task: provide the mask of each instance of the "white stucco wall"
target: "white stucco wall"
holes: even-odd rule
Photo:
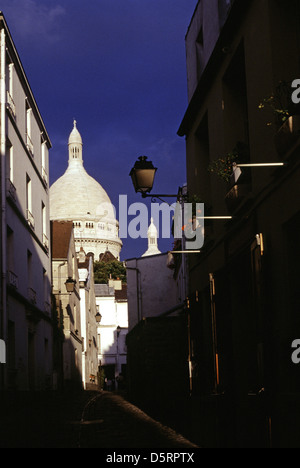
[[[129,331],[135,327],[141,319],[148,317],[155,317],[160,315],[177,305],[177,294],[176,283],[173,278],[173,270],[167,269],[167,263],[168,253],[136,259],[131,259],[126,261],[127,272],[128,302]]]

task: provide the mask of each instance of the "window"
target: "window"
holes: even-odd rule
[[[28,249],[27,251],[27,270],[28,284],[28,288],[31,288],[32,284],[32,254]]]
[[[42,230],[43,234],[46,234],[46,208],[43,202],[42,203]]]
[[[48,277],[47,272],[43,267],[42,271],[43,279],[43,293],[45,310],[50,316],[51,309],[50,302],[49,282],[49,278]]]
[[[12,63],[10,63],[8,67],[9,75],[8,91],[12,99],[14,97],[13,88],[13,80],[14,68],[14,64]]]
[[[27,101],[26,108],[26,132],[29,137],[31,137],[31,118],[32,110],[29,106],[28,102]]]
[[[223,90],[224,104],[223,102],[224,127],[226,138],[226,146],[228,151],[232,151],[235,147],[237,142],[241,142],[249,146],[248,106],[247,93],[247,86],[245,62],[244,45],[242,41],[241,43],[232,59],[230,64],[223,78]]]
[[[14,179],[14,157],[13,146],[10,146],[9,150],[8,161],[9,168],[8,169],[8,176],[9,180],[13,183]]]
[[[26,218],[28,222],[29,225],[33,228],[34,228],[34,218],[32,214],[32,183],[30,178],[28,174],[26,174]]]
[[[13,63],[9,63],[8,68],[8,74],[7,93],[7,107],[14,119],[16,118],[16,107],[13,98],[14,93],[13,92],[13,81],[14,69],[14,65]],[[10,60],[9,57],[8,60]]]
[[[32,157],[34,153],[34,151],[32,139],[32,110],[29,105],[28,101],[26,99],[26,144],[27,148],[31,155]]]
[[[78,306],[74,305],[73,312],[74,327],[75,333],[77,329],[77,307]]]
[[[79,149],[78,147],[74,147],[72,151],[73,153],[73,159],[78,159],[79,157]]]
[[[101,354],[101,335],[99,332],[97,335],[97,341],[98,353]]]
[[[48,176],[46,168],[46,152],[47,150],[46,143],[42,138],[41,143],[41,149],[42,167],[42,177],[46,185],[47,183],[48,185]]]
[[[206,193],[206,200],[208,204],[212,204],[211,197],[211,178],[207,176],[207,170],[210,163],[210,146],[208,124],[208,113],[206,113],[195,133],[195,152],[194,159],[189,162],[188,170],[192,181],[192,186],[190,189],[193,193],[199,197],[202,197],[202,193]]]
[[[14,152],[13,147],[9,141],[7,142],[6,155],[6,182],[7,194],[15,203],[16,201],[16,189],[13,183],[14,179]]]
[[[8,226],[7,227],[7,260],[8,270],[13,272],[14,270],[14,233],[12,229]]]
[[[42,224],[42,241],[45,248],[49,249],[49,241],[47,235],[47,213],[45,204],[42,202]]]
[[[6,151],[6,178],[13,182],[14,172],[14,154],[13,147],[9,140],[7,140]]]
[[[32,189],[31,180],[27,173],[26,178],[26,209],[30,211],[32,211]]]
[[[14,237],[14,233],[12,229],[8,226],[7,227],[7,279],[8,285],[15,288],[18,288],[18,278],[16,274],[15,273],[15,254]]]

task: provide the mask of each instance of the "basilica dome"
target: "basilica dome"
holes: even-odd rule
[[[73,130],[70,135],[68,144],[69,150],[69,161],[67,170],[50,188],[50,220],[73,221],[75,242],[77,251],[83,248],[86,254],[93,253],[95,260],[99,260],[99,256],[109,250],[119,260],[122,243],[119,237],[119,228],[118,223],[115,217],[115,210],[107,193],[99,183],[87,173],[83,165],[83,143],[75,121]]]

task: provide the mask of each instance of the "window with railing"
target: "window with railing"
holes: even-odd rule
[[[26,218],[28,223],[33,230],[35,227],[35,223],[33,214],[27,209]]]
[[[34,222],[34,218],[32,212],[32,182],[28,174],[26,174],[26,218],[29,225],[34,229],[35,224]]]
[[[7,107],[14,119],[16,118],[16,106],[14,100],[8,90],[7,93]]]
[[[49,241],[47,235],[47,216],[46,207],[44,203],[42,202],[41,208],[42,224],[42,239],[44,247],[48,250],[49,248]]]
[[[31,155],[32,157],[34,154],[34,150],[32,138],[32,110],[29,105],[28,101],[26,101],[26,144],[27,148]]]
[[[35,290],[33,288],[29,287],[28,290],[28,298],[31,303],[35,305],[37,302],[37,294]]]
[[[30,137],[29,133],[26,133],[26,144],[27,148],[31,155],[32,157],[34,154],[34,150],[33,143],[31,139],[31,135]]]
[[[17,201],[16,188],[12,182],[9,178],[6,179],[6,183],[7,197],[8,197],[15,202]]]
[[[43,244],[46,249],[49,250],[49,240],[46,234],[44,232],[43,235]]]
[[[13,98],[14,96],[14,66],[13,62],[8,64],[8,69],[7,73],[8,77],[7,88],[7,108],[14,119],[16,119],[16,106]],[[8,56],[8,60],[10,60],[9,58]]]
[[[46,169],[46,150],[47,150],[45,141],[41,140],[41,148],[42,166],[42,176],[43,180],[46,185],[48,184],[48,175]]]
[[[7,284],[12,287],[16,289],[18,288],[18,276],[12,271],[8,270],[7,275]]]

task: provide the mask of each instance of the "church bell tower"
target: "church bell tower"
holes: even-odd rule
[[[74,121],[74,127],[70,135],[69,140],[68,147],[69,145],[69,165],[72,164],[83,164],[83,145],[82,138],[77,128],[77,123],[75,119]]]

